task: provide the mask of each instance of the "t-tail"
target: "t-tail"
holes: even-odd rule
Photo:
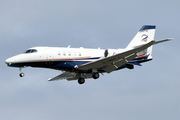
[[[153,40],[154,40],[155,32],[155,30],[156,26],[150,25],[144,25],[139,31],[128,45],[126,48],[127,49],[132,49],[148,43]],[[152,60],[152,55],[151,57],[152,51],[152,46],[151,46],[146,49],[136,54],[139,55],[132,61],[136,62],[135,61],[139,63],[147,61]]]

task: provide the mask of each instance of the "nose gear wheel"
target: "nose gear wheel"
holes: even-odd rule
[[[18,69],[20,70],[20,74],[19,75],[20,77],[24,77],[25,74],[22,72],[22,68]]]

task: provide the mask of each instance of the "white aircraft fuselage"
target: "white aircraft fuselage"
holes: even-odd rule
[[[101,48],[95,49],[89,49],[81,47],[79,48],[74,48],[66,47],[68,48],[62,47],[34,47],[29,49],[23,53],[12,57],[6,60],[7,65],[13,67],[29,67],[27,66],[34,67],[38,67],[55,69],[65,71],[75,71],[79,72],[79,71],[83,72],[87,72],[88,71],[78,70],[75,68],[86,63],[95,61],[99,59],[105,58],[105,49],[99,49]],[[108,49],[108,54],[106,57],[114,55],[122,52],[126,50],[124,49]],[[104,71],[99,71],[102,72]]]
[[[12,57],[5,60],[6,64],[11,67],[16,67],[20,68],[20,76],[23,77],[25,73],[22,73],[22,67],[34,67],[47,68],[59,70],[64,71],[63,73],[53,78],[47,79],[50,81],[62,79],[73,80],[78,80],[78,84],[83,84],[87,78],[92,78],[96,79],[99,78],[99,73],[110,73],[117,70],[124,68],[133,69],[135,65],[141,66],[140,63],[145,62],[152,60],[152,46],[155,44],[171,40],[172,39],[167,39],[159,41],[154,41],[154,37],[155,31],[156,26],[148,25],[144,25],[138,32],[129,44],[125,49],[89,49],[81,47],[79,48],[70,48],[70,46],[66,47],[34,47],[27,50],[23,53]]]

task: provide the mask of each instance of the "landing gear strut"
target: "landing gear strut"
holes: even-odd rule
[[[19,75],[20,77],[24,77],[24,73],[22,72],[22,68],[18,69],[20,70],[20,74]]]

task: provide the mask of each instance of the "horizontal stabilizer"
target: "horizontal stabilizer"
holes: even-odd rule
[[[168,38],[170,39],[159,40],[161,41],[155,41],[154,45],[155,44],[159,44],[158,43],[169,41],[174,39],[172,38]]]
[[[140,66],[142,66],[140,63],[136,62],[128,62],[128,64]]]

